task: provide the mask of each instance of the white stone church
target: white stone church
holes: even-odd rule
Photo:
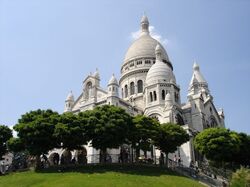
[[[198,64],[194,63],[193,68],[193,74],[189,86],[187,99],[187,103],[181,103],[180,92],[180,87],[177,83],[173,70],[173,65],[170,60],[166,51],[162,45],[150,35],[149,28],[149,22],[147,17],[143,16],[141,20],[141,30],[140,37],[131,44],[126,53],[121,68],[121,76],[119,82],[113,74],[108,83],[107,88],[100,88],[100,76],[98,71],[87,76],[83,82],[82,92],[75,100],[72,91],[67,97],[65,103],[65,108],[64,112],[70,112],[77,113],[81,111],[89,110],[101,105],[115,105],[123,108],[132,115],[143,114],[158,119],[160,123],[165,123],[169,122],[178,124],[190,134],[191,140],[184,144],[173,154],[168,155],[172,159],[174,154],[180,157],[184,165],[189,166],[191,161],[197,160],[197,155],[193,146],[192,137],[199,132],[210,127],[224,127],[224,115],[223,110],[217,110],[213,102],[213,97],[209,90],[208,84],[201,72]],[[86,150],[82,154],[86,154],[86,162],[91,163],[99,162],[91,156],[99,154],[99,150],[96,150],[89,145],[85,146]],[[66,154],[65,150],[54,149],[49,153],[50,161],[55,154],[59,157],[69,155],[73,157],[77,155],[79,151],[73,151]],[[160,151],[154,148],[153,154],[149,153],[149,157],[153,155],[155,157],[160,155]],[[120,150],[108,150],[108,154],[119,154]],[[114,158],[112,162],[118,162]]]

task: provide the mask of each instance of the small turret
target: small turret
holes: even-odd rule
[[[189,86],[189,95],[194,95],[200,93],[204,93],[202,94],[208,95],[209,93],[208,84],[204,77],[203,76],[200,71],[200,69],[199,65],[195,62],[194,61],[193,69],[193,73]]]
[[[117,96],[117,97],[119,96],[119,92],[118,91],[119,85],[117,80],[114,75],[115,74],[113,74],[108,83],[108,94],[111,96]]]
[[[74,101],[74,97],[72,91],[68,94],[68,95],[65,101],[65,107],[64,112],[71,112],[73,107]]]

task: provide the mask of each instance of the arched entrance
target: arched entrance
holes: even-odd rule
[[[62,153],[61,158],[61,165],[66,164],[70,164],[71,162],[72,155],[70,151],[68,150],[66,150]]]
[[[87,164],[87,150],[84,148],[81,149],[76,151],[76,155],[75,153],[77,160],[78,164]]]
[[[51,166],[52,165],[58,165],[59,163],[60,157],[59,159],[59,154],[57,153],[53,153],[51,154],[50,155],[48,159]]]

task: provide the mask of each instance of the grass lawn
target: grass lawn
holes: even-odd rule
[[[200,187],[204,186],[193,180],[179,175],[173,172],[160,168],[145,166],[128,166],[114,165],[112,166],[88,166],[73,168],[52,168],[45,170],[37,172],[32,171],[13,173],[4,176],[0,176],[0,187],[26,187],[30,186],[35,187],[156,187],[160,186],[169,187]]]

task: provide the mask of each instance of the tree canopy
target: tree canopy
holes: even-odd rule
[[[210,128],[201,132],[195,137],[194,144],[196,149],[201,153],[206,156],[206,158],[211,160],[220,162],[221,161],[229,162],[233,161],[233,153],[238,152],[240,147],[240,139],[238,135],[234,132],[224,128]]]
[[[85,122],[81,117],[81,115],[76,115],[72,113],[63,113],[59,118],[58,122],[55,127],[54,135],[56,139],[57,143],[57,147],[62,147],[68,149],[68,150],[79,149],[85,144],[86,144],[88,140],[85,131],[85,127],[84,129]]]
[[[233,160],[236,164],[245,166],[245,167],[250,165],[250,136],[244,133],[239,133],[238,135],[240,142],[239,146],[239,150],[238,152],[234,152],[232,153],[233,155]]]
[[[25,150],[25,146],[21,139],[19,138],[18,138],[13,137],[9,139],[7,143],[8,143],[9,150],[13,152],[20,152]]]
[[[105,106],[97,107],[91,111],[88,111],[88,115],[89,119],[87,120],[86,131],[86,132],[91,140],[91,143],[94,148],[99,149],[105,152],[107,148],[117,148],[122,144],[124,143],[128,135],[129,129],[131,125],[132,121],[131,116],[123,109],[119,107],[108,105],[103,105]]]
[[[55,137],[53,136],[54,132],[55,126],[58,122],[59,114],[56,112],[51,111],[53,110],[43,110],[37,109],[39,110],[29,112],[21,116],[22,117],[18,120],[18,124],[15,125],[14,128],[17,132],[17,134],[21,141],[24,145],[26,150],[28,150],[30,154],[36,156],[40,156],[41,154],[45,154],[50,150],[56,146],[55,143]]]
[[[149,151],[153,142],[153,141],[158,134],[159,127],[160,125],[157,120],[154,119],[143,115],[138,115],[133,118],[133,126],[130,130],[130,140],[132,144],[132,146],[138,149],[142,149],[144,151]]]
[[[157,147],[163,152],[167,155],[169,154],[167,153],[171,153],[177,150],[177,147],[181,145],[189,140],[189,136],[185,130],[181,127],[179,125],[168,123],[163,123],[165,124],[161,124],[159,130],[158,134],[155,138],[154,142]]]
[[[2,157],[6,152],[7,150],[7,142],[12,136],[12,131],[9,127],[4,125],[0,125],[0,161]]]

